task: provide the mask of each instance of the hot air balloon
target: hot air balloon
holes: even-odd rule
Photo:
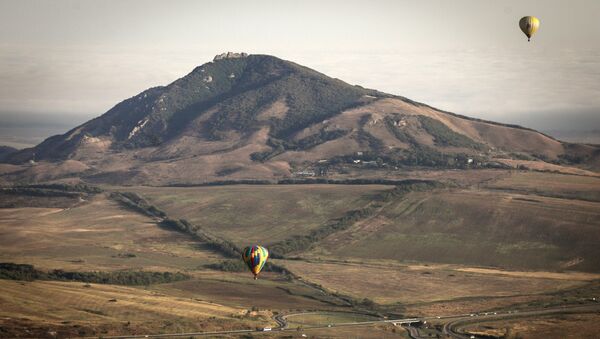
[[[533,16],[526,16],[522,18],[521,18],[519,22],[520,29],[522,30],[524,34],[528,37],[528,41],[530,41],[530,39],[535,33],[538,30],[540,23],[539,19]]]
[[[269,254],[268,250],[262,246],[254,245],[245,248],[242,253],[242,257],[243,261],[247,264],[250,270],[254,275],[254,279],[256,280],[258,275],[264,266],[268,258]]]

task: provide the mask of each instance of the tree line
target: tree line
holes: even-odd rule
[[[414,181],[411,179],[390,179],[368,178],[344,179],[314,178],[287,178],[289,179],[272,180],[254,180],[250,179],[246,180],[229,180],[215,181],[203,183],[185,184],[186,183],[170,184],[165,187],[204,187],[217,186],[240,185],[286,185],[319,184],[344,185],[388,185],[392,186],[397,185],[404,185]]]
[[[245,265],[241,260],[242,249],[232,242],[221,238],[211,234],[198,225],[193,224],[185,219],[177,219],[169,218],[165,212],[152,205],[138,194],[131,192],[113,192],[110,196],[124,206],[140,213],[155,217],[161,218],[160,226],[164,228],[188,234],[202,242],[208,248],[226,257],[232,259],[227,259],[219,263],[207,265],[207,268],[224,271],[235,272],[245,270]],[[267,262],[263,270],[290,275],[291,273],[286,269],[277,265]]]
[[[0,263],[0,279],[32,281],[39,280],[72,281],[103,284],[130,285],[146,285],[179,281],[190,279],[189,275],[179,272],[160,272],[138,271],[111,271],[107,272],[103,271],[79,272],[59,270],[44,271],[36,269],[33,265],[9,263]]]
[[[323,226],[313,230],[308,235],[296,235],[271,245],[270,250],[274,258],[282,258],[289,253],[308,249],[315,243],[336,232],[348,229],[357,222],[373,215],[381,207],[383,203],[387,202],[411,192],[418,191],[425,191],[443,187],[446,185],[436,181],[426,180],[405,180],[400,184],[390,190],[377,194],[367,206],[360,209],[348,211],[341,217]]]

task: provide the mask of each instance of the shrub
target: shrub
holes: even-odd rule
[[[190,279],[188,275],[178,272],[174,273],[170,272],[127,271],[119,271],[103,272],[99,271],[89,272],[75,272],[60,270],[53,270],[46,272],[35,269],[32,265],[8,263],[0,263],[0,279],[19,280],[27,280],[25,281],[40,280],[77,281],[81,282],[107,284],[130,285],[146,285],[160,283],[166,283]]]
[[[477,142],[476,142],[464,135],[454,131],[438,120],[425,116],[419,115],[418,119],[421,125],[428,133],[434,137],[435,144],[439,146],[450,146],[470,148],[480,150],[485,149],[485,146]]]
[[[216,263],[206,265],[206,267],[212,269],[227,272],[243,272],[247,270],[248,269],[245,263],[240,259],[234,260],[236,259],[231,259],[233,260],[226,260]]]

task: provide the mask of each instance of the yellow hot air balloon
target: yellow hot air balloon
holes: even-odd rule
[[[530,41],[530,39],[535,33],[538,30],[540,23],[539,19],[533,16],[526,16],[522,18],[521,18],[519,22],[520,29],[522,30],[524,34],[528,37],[528,41]]]

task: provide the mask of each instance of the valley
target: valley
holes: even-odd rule
[[[278,314],[308,314],[288,321],[295,326],[308,326],[319,319],[307,315],[311,312],[332,312],[324,322],[345,322],[342,312],[353,312],[365,318],[442,316],[496,310],[527,309],[548,305],[575,305],[596,295],[600,289],[596,248],[587,242],[598,238],[598,203],[595,198],[600,180],[590,177],[522,171],[479,171],[458,172],[448,176],[433,172],[413,173],[412,177],[441,179],[437,185],[421,185],[427,181],[398,181],[397,185],[302,184],[165,187],[100,185],[98,190],[79,199],[25,197],[24,193],[6,195],[14,205],[0,209],[0,261],[31,265],[40,270],[59,269],[72,272],[107,271],[181,272],[191,277],[187,280],[138,286],[110,285],[70,281],[23,281],[0,280],[2,292],[2,337],[29,330],[41,337],[80,335],[123,335],[231,330],[277,326],[273,317]],[[220,271],[221,263],[238,260],[192,234],[166,227],[161,219],[130,208],[115,200],[110,192],[133,192],[170,219],[183,219],[215,237],[241,247],[253,242],[276,248],[287,241],[302,239],[303,246],[280,254],[270,261],[281,271],[266,271],[256,281],[244,270]],[[406,330],[384,323],[359,327],[365,337],[406,336]],[[340,328],[306,330],[307,334],[344,338],[349,329]],[[307,236],[336,224],[354,211],[370,210],[321,236]],[[520,333],[529,333],[517,322],[513,326]],[[59,204],[43,207],[54,199],[64,199]]]

